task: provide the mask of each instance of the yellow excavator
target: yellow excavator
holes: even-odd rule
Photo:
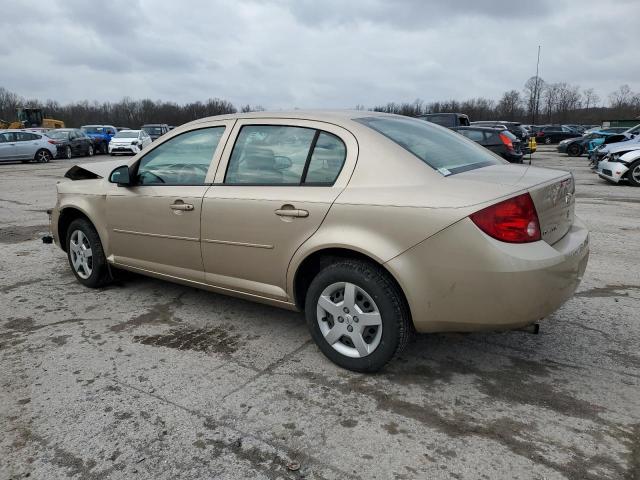
[[[10,123],[6,121],[0,120],[0,129],[11,129],[34,128],[50,128],[48,129],[64,128],[65,126],[63,121],[50,118],[45,118],[41,108],[18,108],[16,111],[17,120]]]

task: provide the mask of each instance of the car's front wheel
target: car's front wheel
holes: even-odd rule
[[[105,156],[108,152],[108,144],[106,143],[102,143],[100,147],[100,150],[101,154],[105,154]]]
[[[92,145],[89,145],[87,149],[87,155],[90,157],[94,156],[94,149]]]
[[[576,157],[581,155],[582,153],[582,149],[580,145],[576,144],[570,144],[567,150],[568,155],[572,157]]]
[[[308,327],[312,337],[320,349],[328,358],[341,367],[358,372],[374,372],[380,369],[407,344],[411,333],[410,316],[406,303],[398,287],[384,270],[373,264],[358,260],[339,259],[333,264],[320,271],[310,284],[305,301],[305,312]]]
[[[627,174],[629,182],[632,186],[640,187],[640,160],[639,160],[632,164]]]
[[[72,150],[70,146],[66,146],[64,152],[64,158],[69,159],[73,158],[72,157]]]
[[[549,145],[553,142],[552,141],[551,137],[547,137],[544,139],[544,143],[547,145]]]
[[[91,223],[82,217],[72,221],[67,231],[66,243],[68,259],[73,272],[79,282],[88,287],[95,288],[100,287],[108,283],[111,279],[110,273],[100,239],[97,232]]]

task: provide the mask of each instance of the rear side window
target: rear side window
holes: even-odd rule
[[[484,141],[484,135],[482,131],[474,130],[459,130],[459,134],[460,133],[471,140],[475,141],[476,142],[480,142]]]
[[[450,115],[443,115],[431,114],[433,115],[428,115],[424,117],[425,120],[445,127],[454,127],[454,117]]]
[[[425,163],[445,176],[491,165],[505,164],[486,149],[478,145],[471,144],[454,132],[441,129],[421,120],[399,117],[366,117],[353,120],[367,126],[381,134],[416,156]]]
[[[234,185],[332,185],[336,180],[344,164],[346,157],[346,147],[342,140],[333,134],[311,128],[279,125],[248,125],[241,128],[233,149],[225,177],[224,183]]]
[[[308,167],[306,176],[304,179],[304,184],[333,184],[337,178],[345,161],[346,155],[346,148],[343,142],[336,136],[322,131],[318,136]]]

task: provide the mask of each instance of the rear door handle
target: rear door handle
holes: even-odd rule
[[[170,205],[171,210],[184,211],[193,211],[194,209],[194,205],[192,204],[187,204],[180,201],[178,201],[175,203]]]
[[[306,210],[298,209],[277,209],[279,210],[275,210],[275,214],[282,217],[290,217],[301,218],[308,217],[310,213]]]

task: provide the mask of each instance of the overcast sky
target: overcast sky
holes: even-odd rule
[[[507,89],[521,89],[526,79],[535,74],[537,45],[542,45],[541,77],[550,82],[563,81],[594,89],[603,99],[624,82],[637,92],[640,88],[640,0],[593,1],[443,0],[275,0],[271,1],[151,0],[28,0],[3,2],[0,23],[4,41],[0,43],[0,85],[29,98],[50,98],[65,102],[79,100],[118,100],[125,96],[185,102],[219,96],[237,105],[249,103],[270,108],[312,107],[317,108],[372,106],[392,101],[459,99],[481,96],[497,98]]]

